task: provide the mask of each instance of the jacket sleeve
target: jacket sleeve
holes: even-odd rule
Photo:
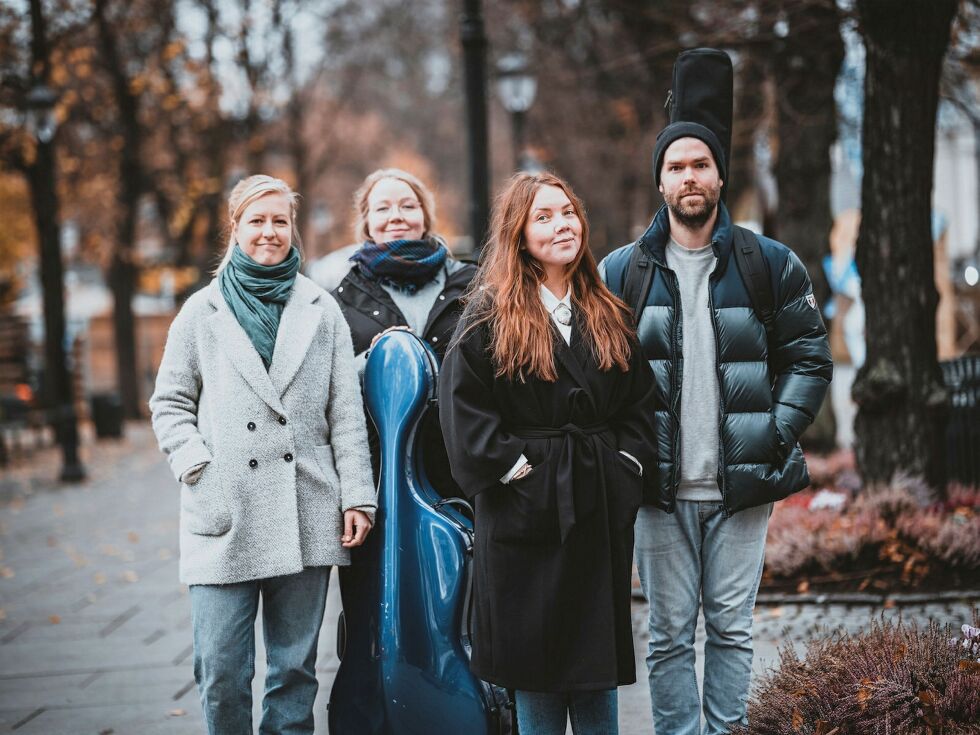
[[[657,436],[655,422],[659,401],[652,369],[643,354],[641,346],[634,340],[631,344],[630,368],[626,375],[629,385],[627,401],[615,420],[618,443],[618,449],[624,450],[638,459],[642,466],[645,484],[652,485],[655,481],[657,466]]]
[[[184,307],[178,314],[171,325],[153,393],[149,401],[152,426],[161,450],[166,454],[173,474],[179,482],[185,472],[192,468],[212,461],[212,455],[198,429],[198,407],[202,384],[196,341],[196,332],[200,325],[195,323],[193,310]]]
[[[363,510],[374,521],[373,513],[377,506],[377,495],[372,474],[365,414],[349,328],[338,307],[327,309],[327,317],[331,322],[333,352],[331,361],[329,398],[325,411],[335,463],[341,486],[341,510],[345,512],[352,509]]]
[[[471,497],[498,484],[525,451],[525,441],[503,429],[501,416],[494,400],[493,385],[494,381],[493,368],[482,338],[483,329],[475,328],[458,343],[456,339],[444,358],[439,383],[439,414],[453,477],[467,496]],[[462,319],[457,327],[457,333],[465,327]]]
[[[795,254],[789,252],[778,282],[773,330],[769,340],[770,348],[769,360],[774,379],[774,413],[777,430],[784,455],[789,453],[803,432],[814,419],[823,401],[832,377],[833,367],[827,332],[814,297],[810,279],[803,264]]]

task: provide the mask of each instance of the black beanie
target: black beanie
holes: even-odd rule
[[[659,187],[664,156],[667,149],[672,143],[681,138],[692,137],[700,140],[707,145],[712,154],[722,180],[727,182],[727,174],[723,149],[719,140],[713,131],[702,125],[692,122],[675,122],[666,126],[657,136],[654,157],[654,174],[655,184]]]

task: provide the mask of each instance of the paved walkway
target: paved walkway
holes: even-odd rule
[[[130,424],[125,442],[105,442],[85,449],[91,480],[80,487],[58,487],[53,479],[57,472],[57,454],[50,450],[37,454],[33,468],[13,468],[0,475],[0,732],[52,735],[187,735],[204,732],[192,669],[189,605],[186,589],[177,582],[178,490],[145,424]],[[784,640],[798,643],[827,624],[856,630],[881,611],[866,606],[789,606],[760,608],[757,613],[757,673],[777,660],[777,645]],[[317,733],[326,733],[326,700],[337,665],[334,642],[339,599],[335,585],[331,586],[317,667],[322,687],[316,707]],[[651,733],[647,687],[640,683],[620,690],[622,734]],[[965,623],[971,607],[967,602],[889,609],[883,613],[918,620],[931,617]],[[634,627],[641,683],[646,640],[646,604],[635,602]],[[256,691],[265,673],[260,641],[257,662]]]

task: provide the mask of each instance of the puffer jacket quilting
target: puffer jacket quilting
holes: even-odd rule
[[[760,249],[768,265],[774,297],[775,317],[770,339],[756,313],[732,255],[733,228],[726,207],[721,203],[711,245],[718,260],[710,281],[710,308],[716,339],[720,408],[720,449],[718,481],[727,514],[783,498],[809,485],[809,477],[798,439],[820,408],[832,375],[832,364],[826,330],[819,313],[808,274],[800,259],[784,244],[759,235]],[[680,299],[676,274],[666,266],[665,250],[669,232],[668,211],[664,205],[640,240],[610,253],[599,267],[612,292],[622,295],[632,247],[641,246],[656,264],[651,287],[637,325],[640,342],[655,374],[661,400],[657,418],[658,474],[644,501],[672,513],[680,477],[680,400],[683,369]]]

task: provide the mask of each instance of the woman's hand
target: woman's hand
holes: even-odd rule
[[[344,533],[341,539],[343,548],[351,548],[359,546],[363,543],[372,527],[372,525],[367,515],[361,511],[352,509],[344,512]]]
[[[533,467],[529,462],[525,462],[511,478],[511,481],[514,480],[520,479],[528,475],[532,471]]]
[[[378,340],[383,336],[394,331],[403,331],[412,332],[411,328],[406,325],[397,325],[388,328],[374,336],[370,344],[369,349],[373,348]]]

